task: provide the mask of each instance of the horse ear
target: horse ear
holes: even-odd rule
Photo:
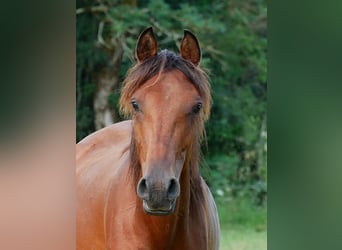
[[[184,36],[181,42],[180,49],[181,56],[186,60],[190,61],[196,66],[198,66],[200,62],[201,58],[201,52],[198,41],[195,35],[188,30],[184,30]]]
[[[156,40],[154,36],[152,27],[149,27],[142,32],[139,37],[138,40],[136,48],[136,57],[138,61],[138,62],[142,62],[151,57],[155,56],[157,53],[157,44]]]

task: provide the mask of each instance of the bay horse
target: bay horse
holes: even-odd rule
[[[200,154],[200,145],[205,136],[204,123],[208,118],[211,104],[210,87],[207,76],[200,67],[201,52],[197,38],[186,29],[180,47],[180,56],[166,49],[158,52],[157,43],[151,27],[141,33],[138,39],[136,50],[137,64],[128,71],[123,87],[120,99],[120,110],[132,119],[108,126],[88,136],[77,144],[76,152],[77,206],[77,249],[88,250],[116,249],[120,250],[133,249],[161,250],[165,249],[188,250],[214,250],[219,248],[219,224],[216,205],[208,187],[199,172]]]

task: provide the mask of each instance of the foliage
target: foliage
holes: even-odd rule
[[[212,110],[212,116],[210,122],[207,126],[208,142],[207,160],[212,174],[207,176],[207,180],[211,183],[216,197],[222,196],[228,199],[242,195],[252,198],[257,205],[265,204],[266,198],[266,134],[266,80],[267,76],[266,67],[266,27],[259,24],[266,18],[266,7],[264,1],[231,1],[225,6],[229,11],[221,17],[227,25],[227,31],[215,43],[221,53],[221,61],[214,58],[209,66],[212,72],[212,83],[214,104]]]
[[[261,231],[266,230],[267,224],[266,218],[267,208],[265,207],[255,207],[253,201],[244,197],[239,197],[232,200],[223,202],[220,198],[217,202],[220,219],[222,226],[227,225],[237,227],[247,227],[253,229],[257,231]]]
[[[77,142],[94,130],[92,100],[96,85],[93,75],[100,67],[108,62],[109,58],[108,50],[98,41],[99,25],[102,21],[104,25],[102,36],[104,43],[112,43],[122,47],[124,52],[120,69],[120,83],[109,98],[111,103],[116,111],[121,84],[128,68],[133,64],[135,43],[140,32],[148,26],[153,26],[160,48],[166,48],[177,51],[182,35],[182,29],[187,28],[194,32],[198,37],[203,51],[202,66],[209,69],[214,103],[210,121],[206,124],[208,146],[203,148],[206,163],[211,171],[202,171],[215,196],[220,202],[229,203],[231,199],[245,198],[258,205],[266,205],[267,151],[267,124],[266,107],[267,93],[266,49],[267,45],[266,34],[266,4],[265,0],[195,1],[173,1],[154,0],[146,1],[77,1],[77,8],[103,5],[107,8],[101,12],[85,12],[77,16]]]

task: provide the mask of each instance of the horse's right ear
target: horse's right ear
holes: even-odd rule
[[[154,36],[152,27],[149,27],[142,32],[139,37],[138,40],[136,48],[136,57],[138,61],[138,62],[142,62],[151,57],[155,56],[157,53],[157,44],[156,40]]]

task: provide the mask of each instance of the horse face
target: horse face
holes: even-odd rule
[[[136,49],[137,66],[129,75],[129,80],[126,81],[120,103],[123,111],[133,115],[133,131],[135,151],[141,170],[142,176],[137,186],[137,194],[143,201],[143,207],[146,212],[153,215],[167,215],[174,211],[176,200],[180,193],[180,178],[184,172],[184,168],[187,164],[193,143],[198,143],[198,138],[195,138],[198,131],[198,119],[202,103],[199,93],[192,82],[180,71],[173,65],[166,70],[163,70],[163,61],[157,65],[152,64],[153,59],[163,58],[163,52],[158,53],[157,43],[151,27],[143,31],[139,37]],[[196,37],[189,30],[184,30],[184,36],[180,45],[180,55],[182,59],[177,62],[177,58],[173,58],[171,63],[186,68],[186,72],[196,69],[201,59],[201,51]],[[157,72],[145,82],[139,84],[137,90],[133,87],[136,83],[150,72],[160,67],[161,71]],[[190,186],[190,169],[184,174],[184,178],[188,177],[186,183]],[[127,108],[129,96],[132,107]],[[137,71],[141,76],[137,77]],[[205,106],[208,107],[208,99]]]
[[[176,200],[180,193],[180,186],[179,181],[189,150],[192,146],[196,132],[194,125],[198,111],[201,107],[201,99],[198,92],[192,83],[178,70],[173,71],[153,77],[144,84],[132,97],[132,106],[134,110],[134,136],[138,157],[142,170],[142,177],[139,182],[137,188],[137,194],[143,201],[143,207],[145,212],[154,215],[166,215],[172,213],[175,207]]]

